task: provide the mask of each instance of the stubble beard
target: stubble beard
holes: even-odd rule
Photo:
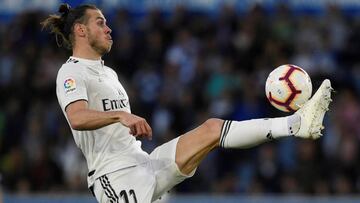
[[[108,46],[107,46],[95,37],[96,36],[90,35],[89,38],[89,43],[91,47],[92,47],[95,52],[96,52],[101,56],[102,56],[110,52],[112,44],[111,44]]]

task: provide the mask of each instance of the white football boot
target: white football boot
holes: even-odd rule
[[[303,138],[308,138],[317,139],[322,136],[321,130],[324,129],[323,120],[325,113],[329,110],[328,107],[331,101],[331,92],[334,90],[331,86],[330,80],[326,79],[322,83],[321,85],[311,99],[304,104],[295,114],[300,115],[300,129],[295,134],[295,136]]]

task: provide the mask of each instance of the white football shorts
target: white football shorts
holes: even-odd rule
[[[189,175],[182,174],[179,169],[175,161],[176,147],[179,137],[178,137],[154,149],[154,150],[150,155],[150,159],[148,162],[134,166],[118,170],[100,177],[96,180],[93,186],[93,191],[96,198],[100,203],[149,203],[158,199],[165,193],[178,184],[188,178],[194,176],[195,170]]]

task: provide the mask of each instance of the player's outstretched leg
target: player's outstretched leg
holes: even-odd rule
[[[329,103],[331,102],[331,91],[333,90],[331,86],[330,80],[326,79],[322,83],[317,91],[309,101],[304,104],[295,114],[300,116],[300,122],[301,122],[299,131],[295,133],[295,136],[305,138],[309,138],[316,139],[322,136],[321,131],[324,128],[323,123],[323,119],[325,114],[328,110]]]
[[[312,98],[301,108],[293,115],[285,117],[273,118],[257,119],[242,121],[235,121],[216,119],[210,119],[195,129],[181,136],[177,144],[176,155],[176,162],[182,172],[189,175],[200,163],[203,158],[212,150],[217,147],[230,148],[249,148],[267,141],[287,136],[295,136],[303,138],[310,138],[315,139],[321,136],[322,124],[324,116],[331,101],[331,93],[332,89],[329,79],[324,81]]]

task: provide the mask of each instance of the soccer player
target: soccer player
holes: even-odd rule
[[[102,56],[110,51],[112,44],[111,30],[106,23],[106,19],[100,10],[92,5],[83,5],[73,8],[66,4],[62,4],[59,8],[60,15],[51,15],[41,23],[56,35],[57,43],[72,50],[72,56],[63,64],[58,73],[56,83],[56,91],[59,103],[71,128],[74,139],[77,145],[82,151],[86,159],[88,167],[88,185],[99,202],[136,202],[143,203],[152,202],[176,185],[194,174],[197,167],[206,155],[215,148],[248,148],[267,141],[287,136],[295,136],[303,138],[317,139],[321,136],[322,122],[331,100],[331,85],[329,80],[325,80],[311,99],[293,115],[285,117],[239,121],[223,120],[212,117],[196,128],[156,148],[150,155],[141,149],[141,142],[135,138],[144,137],[151,139],[152,135],[151,128],[145,119],[131,113],[129,99],[115,72],[104,64]]]

